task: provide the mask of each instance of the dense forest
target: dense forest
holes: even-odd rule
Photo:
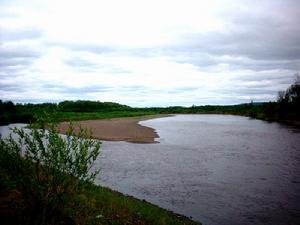
[[[155,114],[187,113],[194,114],[225,114],[242,115],[265,120],[290,122],[299,124],[300,118],[300,77],[298,73],[296,77],[295,81],[287,90],[279,92],[277,101],[272,102],[254,103],[256,102],[234,105],[212,105],[184,107],[180,106],[162,107],[158,107],[136,108],[111,102],[89,101],[84,101],[80,100],[76,101],[65,101],[58,103],[26,104],[15,104],[11,101],[0,101],[0,124],[6,124],[20,122],[26,123],[33,122],[42,115],[46,114],[51,115],[52,120],[59,121],[94,119],[98,119]]]

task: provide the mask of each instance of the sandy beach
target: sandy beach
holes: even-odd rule
[[[92,129],[93,137],[100,140],[113,141],[124,141],[136,143],[155,143],[155,138],[159,137],[153,128],[148,127],[138,124],[139,121],[155,118],[162,117],[161,115],[156,115],[152,116],[134,117],[97,120],[93,120],[79,121],[75,123],[77,127],[79,125],[85,128]],[[61,133],[66,133],[68,126],[69,122],[63,122],[59,124],[59,129]]]

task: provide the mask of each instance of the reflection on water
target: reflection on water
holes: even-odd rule
[[[136,144],[121,142],[104,142],[100,159],[97,163],[101,169],[101,176],[97,179],[98,183],[151,202],[172,210],[192,217],[208,225],[281,224],[300,224],[300,133],[288,127],[275,123],[269,123],[237,116],[217,115],[179,115],[175,117],[160,118],[141,122],[141,124],[155,128],[159,135],[158,144]]]

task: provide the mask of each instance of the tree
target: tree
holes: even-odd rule
[[[293,84],[288,88],[287,93],[288,102],[292,104],[293,104],[294,107],[300,107],[300,75],[298,72],[295,76],[295,80]]]
[[[292,114],[299,113],[300,111],[300,75],[298,72],[296,75],[295,73],[295,78],[294,82],[290,87],[285,90],[287,91],[280,91],[278,94],[277,102],[279,105],[279,112],[280,116],[283,116],[287,114]]]

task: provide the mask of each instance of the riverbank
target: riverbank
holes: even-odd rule
[[[97,225],[108,225],[113,224],[118,225],[122,225],[126,224],[131,225],[188,225],[201,225],[201,223],[193,221],[187,217],[180,215],[159,207],[144,200],[140,200],[105,187],[95,186],[97,185],[86,183],[82,193],[76,196],[71,200],[73,203],[70,207],[76,208],[76,211],[68,216],[65,215],[65,212],[58,212],[57,215],[52,218],[52,223],[47,223],[51,221],[44,221],[46,225],[58,224],[63,225],[71,225],[75,224],[86,225],[92,224]],[[35,214],[35,210],[30,207],[35,204],[22,190],[14,187],[14,188],[4,189],[6,190],[0,189],[0,212],[1,224],[5,225],[18,224],[28,224],[27,221],[34,221]],[[7,171],[0,167],[0,174],[6,178],[6,182],[15,182]],[[65,211],[72,210],[65,207]],[[4,183],[0,182],[1,186]]]
[[[79,126],[91,130],[93,137],[100,140],[109,141],[125,141],[135,143],[155,143],[155,139],[159,137],[153,128],[147,127],[139,124],[140,121],[168,116],[171,115],[163,115],[159,114],[161,115],[157,115],[134,117],[127,117],[110,119],[98,120],[91,120],[79,121],[75,123],[77,130]],[[69,123],[66,122],[61,122],[58,126],[60,132],[64,134],[68,131]]]

